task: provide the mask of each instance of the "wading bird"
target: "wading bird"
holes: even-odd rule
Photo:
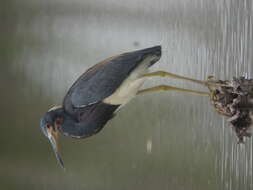
[[[40,126],[45,136],[50,140],[57,159],[61,166],[64,167],[58,148],[58,133],[75,138],[85,138],[94,135],[100,131],[110,119],[112,119],[116,112],[138,94],[142,94],[150,92],[163,90],[166,91],[171,90],[192,93],[200,95],[209,95],[209,93],[196,91],[174,87],[166,85],[161,85],[146,89],[140,90],[140,89],[146,78],[158,76],[163,77],[169,77],[188,80],[199,83],[203,82],[169,73],[162,71],[148,73],[148,68],[158,61],[161,56],[161,45],[149,48],[121,54],[107,59],[93,66],[80,76],[68,91],[63,101],[63,105],[58,107],[51,108],[41,119]]]

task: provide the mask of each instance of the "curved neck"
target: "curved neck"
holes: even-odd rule
[[[58,116],[63,118],[63,119],[58,130],[66,136],[70,136],[76,138],[83,138],[88,137],[94,135],[100,131],[105,125],[113,116],[115,111],[119,106],[120,105],[111,105],[103,103],[98,103],[86,108],[86,109],[81,112],[82,113],[79,119],[77,119],[71,115],[67,113],[64,109],[59,109],[57,112]]]
[[[100,131],[100,126],[98,125],[94,125],[93,123],[85,122],[87,121],[80,122],[75,119],[70,115],[62,109],[57,112],[58,116],[59,117],[63,117],[63,120],[59,128],[59,130],[62,134],[66,136],[70,136],[74,138],[85,138],[90,136]]]

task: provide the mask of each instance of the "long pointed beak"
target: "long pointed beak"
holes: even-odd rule
[[[60,165],[63,169],[65,169],[63,161],[61,157],[61,155],[59,151],[59,148],[57,140],[57,132],[55,132],[51,130],[50,130],[48,134],[48,137],[52,146],[54,152],[57,160]]]

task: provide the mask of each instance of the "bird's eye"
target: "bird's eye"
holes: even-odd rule
[[[57,125],[61,125],[63,120],[64,119],[60,117],[56,119],[56,123]]]

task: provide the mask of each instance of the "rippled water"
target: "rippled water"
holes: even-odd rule
[[[253,4],[251,0],[161,0],[157,1],[133,0],[128,1],[118,0],[109,0],[105,1],[93,0],[83,1],[79,0],[65,1],[54,0],[36,1],[12,1],[2,3],[0,10],[2,16],[0,21],[0,50],[1,122],[0,153],[0,189],[151,189],[175,189],[200,190],[204,189],[237,190],[248,190],[253,188],[253,180],[252,139],[248,139],[245,145],[237,145],[237,139],[225,119],[215,113],[209,102],[208,98],[182,94],[175,92],[162,92],[138,97],[130,103],[96,136],[80,141],[67,138],[61,138],[61,148],[67,169],[66,173],[58,166],[48,142],[39,130],[39,118],[51,106],[60,104],[68,88],[81,73],[100,60],[123,52],[161,44],[163,48],[163,57],[151,70],[163,70],[200,79],[206,79],[210,74],[222,79],[230,79],[234,76],[242,75],[252,77],[253,69],[253,32],[252,28]],[[146,82],[145,87],[161,84],[168,84],[191,89],[206,90],[196,85],[179,81],[155,78]]]

